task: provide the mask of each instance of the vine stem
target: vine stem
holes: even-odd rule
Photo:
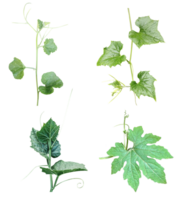
[[[127,152],[129,144],[129,140],[127,139],[127,135],[125,131],[126,131],[128,124],[127,126],[125,114],[125,109],[124,107],[123,121],[123,131],[122,129],[123,139],[124,148]],[[127,182],[126,179],[124,184],[126,185],[124,186],[127,186]]]
[[[134,81],[134,73],[133,66],[131,62],[132,58],[133,45],[133,41],[131,39],[131,46],[130,53],[130,57],[129,61],[130,69],[131,73],[132,81]],[[130,9],[128,8],[127,7],[128,11],[129,20],[130,26],[131,31],[132,29],[132,24],[131,20]],[[135,93],[134,92],[135,103],[137,106],[136,97]]]
[[[35,47],[35,79],[36,93],[36,107],[39,107],[39,101],[40,93],[38,89],[38,50],[39,40],[39,36],[40,35],[36,34]]]
[[[50,170],[51,168],[51,148],[52,150],[51,143],[51,135],[49,136],[50,138],[48,142],[49,150],[48,166]],[[53,190],[53,181],[52,174],[50,174],[50,192],[54,191]]]

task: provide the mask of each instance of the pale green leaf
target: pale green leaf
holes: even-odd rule
[[[156,182],[165,184],[166,182],[164,170],[164,168],[153,159],[152,158],[160,159],[165,159],[172,158],[171,154],[168,151],[168,150],[161,146],[151,145],[146,145],[155,143],[160,140],[160,137],[152,134],[147,134],[143,137],[141,137],[143,133],[143,131],[142,127],[137,127],[132,130],[129,129],[128,135],[128,139],[133,142],[133,148],[129,149],[130,150],[125,150],[124,145],[121,143],[117,143],[116,142],[115,147],[111,147],[109,151],[106,153],[110,156],[118,156],[118,158],[115,158],[113,162],[112,163],[112,174],[113,174],[119,171],[124,165],[124,171],[123,178],[128,180],[128,183],[136,192],[139,185],[139,178],[141,178],[141,174],[140,169],[146,177]],[[139,163],[139,167],[137,163],[137,161]]]
[[[44,43],[43,49],[46,54],[49,55],[57,50],[57,48],[56,44],[55,44],[53,39],[46,39]]]
[[[160,33],[157,29],[158,25],[158,20],[153,20],[148,16],[144,17],[140,17],[136,20],[135,24],[141,29],[139,30],[141,31],[137,32],[133,30],[129,32],[129,37],[138,47],[139,48],[143,45],[148,45],[157,43],[162,42],[164,42],[164,40]]]
[[[51,168],[55,174],[57,174],[59,176],[63,174],[77,172],[81,172],[83,171],[88,172],[87,168],[82,164],[74,161],[67,161],[59,160],[53,164]]]
[[[104,49],[104,53],[103,54],[99,59],[97,63],[97,66],[105,65],[104,66],[108,65],[110,67],[114,66],[119,65],[126,60],[126,56],[124,55],[120,55],[120,52],[123,47],[123,44],[119,41],[111,41],[111,43],[109,47],[105,47]]]

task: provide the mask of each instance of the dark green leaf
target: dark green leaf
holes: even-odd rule
[[[55,174],[53,171],[48,168],[39,167],[43,170],[41,171],[47,174]]]
[[[53,143],[56,140],[59,134],[60,126],[51,118],[53,117],[50,117],[45,124],[37,133],[38,140],[43,143],[48,143],[48,142],[50,139]]]
[[[51,87],[39,86],[39,90],[41,93],[46,95],[51,94],[54,92],[54,89]]]
[[[33,128],[32,127],[31,136],[30,134],[31,142],[32,146],[30,147],[33,148],[36,152],[40,153],[40,155],[46,158],[48,158],[49,150],[49,148],[48,143],[44,143],[40,142],[37,136],[37,132],[39,132]],[[56,139],[55,144],[54,142],[52,143],[52,147],[51,156],[54,158],[58,157],[59,155],[60,157],[60,152],[61,148],[59,143]],[[53,144],[54,143],[54,146]]]

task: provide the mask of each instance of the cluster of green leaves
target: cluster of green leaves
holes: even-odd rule
[[[147,134],[143,137],[140,136],[144,133],[142,126],[136,127],[132,130],[129,129],[128,135],[128,139],[133,143],[133,147],[126,149],[122,143],[115,143],[115,147],[111,147],[106,153],[111,157],[119,156],[112,161],[111,173],[114,174],[121,170],[122,167],[124,169],[123,180],[127,179],[130,186],[136,191],[139,185],[139,180],[141,177],[141,170],[143,175],[157,183],[161,183],[166,184],[164,169],[161,165],[156,162],[155,158],[160,160],[163,159],[173,158],[166,148],[161,146],[153,145],[157,142],[162,138],[151,133]],[[152,145],[146,145],[148,144],[154,144]],[[137,161],[139,164],[138,166]]]
[[[58,140],[57,139],[60,127],[56,125],[56,123],[51,119],[45,124],[44,124],[40,131],[35,130],[37,129],[32,128],[31,135],[30,134],[31,142],[31,148],[32,148],[47,160],[48,168],[46,168],[40,167],[44,173],[49,174],[52,178],[52,175],[56,175],[56,180],[54,185],[52,181],[51,191],[50,189],[51,193],[57,185],[57,181],[59,177],[60,176],[64,174],[73,172],[82,171],[87,171],[87,170],[83,164],[81,164],[73,162],[66,162],[62,160],[57,161],[52,167],[51,164],[51,157],[56,158],[60,156],[61,152],[61,147]]]
[[[129,90],[133,91],[138,98],[141,98],[141,96],[146,97],[148,97],[153,100],[157,100],[157,95],[155,89],[155,78],[154,76],[150,74],[149,70],[140,70],[137,75],[136,78],[136,80],[130,81],[129,85],[127,85],[123,86],[114,76],[112,80],[112,81],[105,82],[107,86],[112,86],[112,90],[111,95],[112,97],[116,95],[129,95]]]
[[[58,48],[53,38],[45,38],[47,33],[50,31],[49,23],[44,25],[44,24],[43,20],[39,19],[37,19],[37,24],[36,29],[35,29],[39,37],[39,45],[43,45],[43,50],[47,55],[47,56],[49,55],[53,55],[54,53],[54,56]]]
[[[141,16],[136,19],[134,23],[135,25],[135,30],[130,30],[128,33],[128,38],[131,40],[141,48],[145,45],[161,44],[165,41],[162,36],[158,30],[157,24],[157,20],[151,19],[151,17],[147,15],[148,16]],[[116,41],[111,40],[110,44],[108,46],[104,47],[103,52],[98,59],[96,63],[96,67],[108,67],[112,69],[121,65],[122,65],[122,63],[126,61],[127,65],[129,65],[129,61],[126,56],[126,55],[123,54],[123,45],[124,45],[121,41],[115,40]]]

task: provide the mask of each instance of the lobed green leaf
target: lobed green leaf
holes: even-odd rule
[[[25,67],[21,61],[20,59],[19,61],[19,59],[15,57],[13,61],[9,64],[9,70],[12,72],[15,79],[22,79],[24,75],[24,71]]]
[[[46,54],[49,55],[57,50],[57,48],[56,44],[55,44],[53,39],[46,39],[44,43],[43,49]]]
[[[160,140],[160,137],[152,134],[147,134],[143,137],[141,137],[143,133],[143,130],[141,126],[137,127],[136,127],[132,130],[129,129],[128,135],[128,139],[134,143],[133,147],[129,150],[125,150],[124,145],[121,143],[117,143],[116,142],[115,147],[111,147],[109,151],[106,153],[110,156],[118,156],[118,158],[115,158],[113,162],[112,163],[112,174],[113,174],[119,171],[124,165],[124,171],[123,178],[128,180],[128,183],[136,192],[139,185],[139,178],[141,178],[141,174],[140,169],[146,177],[156,182],[165,184],[166,182],[164,170],[164,168],[153,159],[152,158],[160,159],[164,159],[173,158],[171,154],[168,151],[168,150],[161,146],[151,145],[146,145],[155,143]],[[139,165],[137,163],[138,161]]]

